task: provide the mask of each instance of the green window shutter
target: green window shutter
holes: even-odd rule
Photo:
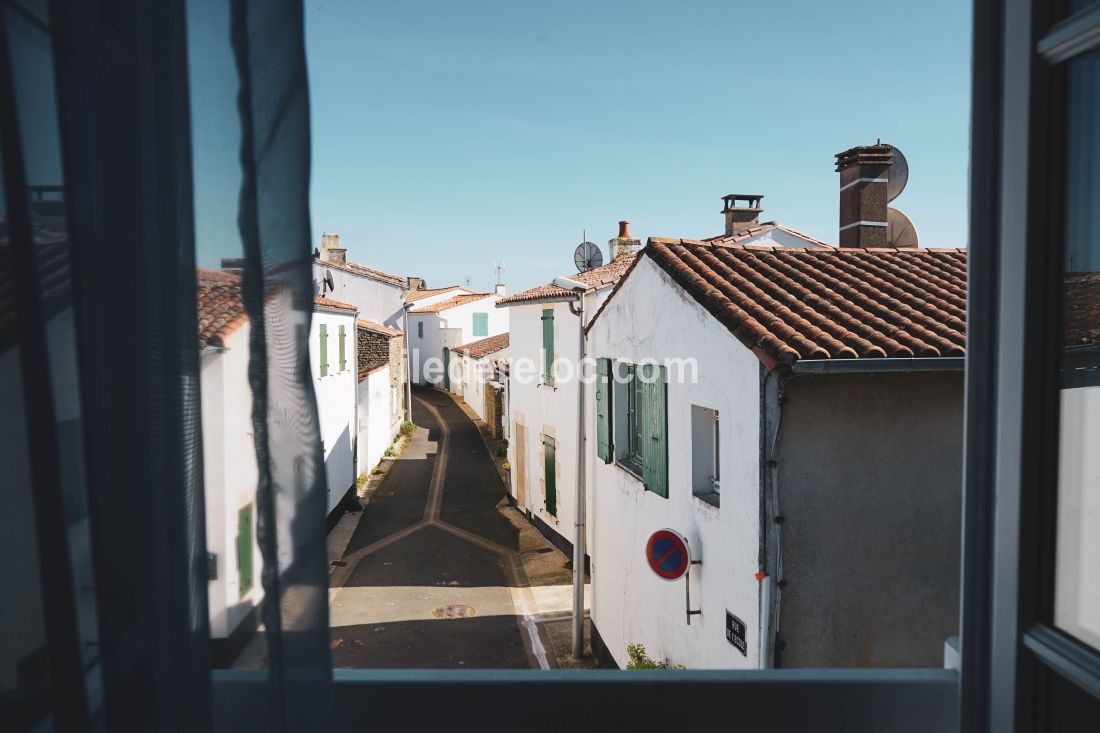
[[[338,334],[339,342],[339,355],[340,373],[346,370],[346,353],[345,348],[346,334],[344,325],[340,325]]]
[[[488,336],[488,313],[473,313],[473,331],[472,335],[476,337],[480,336],[483,337]]]
[[[319,358],[320,364],[320,377],[328,376],[328,337],[326,324],[319,325],[319,342],[320,354]]]
[[[556,445],[553,439],[545,436],[543,437],[544,452],[545,501],[547,511],[551,516],[556,516]]]
[[[249,504],[238,511],[237,544],[237,562],[239,578],[239,594],[242,599],[252,589],[253,577],[252,552],[253,544],[252,514],[253,506]]]
[[[646,365],[639,368],[639,374],[643,375],[641,415],[643,429],[642,442],[643,481],[646,489],[666,498],[668,494],[667,412],[667,396],[666,371],[663,366]]]
[[[417,323],[418,331],[418,338],[423,338],[423,337],[424,327],[423,329],[424,324],[422,320]]]
[[[553,328],[554,324],[554,313],[553,309],[544,309],[542,313],[543,339],[543,355],[544,359],[543,370],[543,383],[547,385],[553,385],[554,338]]]
[[[597,441],[598,457],[608,464],[612,461],[613,452],[611,423],[612,407],[612,391],[610,381],[611,359],[601,357],[597,362],[596,403]]]

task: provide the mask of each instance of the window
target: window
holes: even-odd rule
[[[556,517],[556,443],[553,437],[543,435],[544,459],[544,487],[546,511],[551,515]]]
[[[553,370],[554,356],[554,310],[551,308],[542,311],[543,360],[542,383],[549,386],[553,386],[554,382]]]
[[[612,424],[608,427],[613,443],[608,449],[608,455],[613,455],[620,466],[640,477],[646,489],[667,498],[668,473],[667,440],[667,393],[665,368],[654,364],[634,364],[618,362],[610,365],[610,372],[615,375],[614,384],[610,386]]]
[[[252,588],[253,580],[253,565],[252,561],[253,539],[253,506],[251,503],[238,510],[237,541],[237,565],[239,581],[239,597],[244,598]]]
[[[423,321],[419,321],[417,324],[418,338],[423,339],[424,335],[424,325]]]
[[[691,405],[691,429],[692,491],[695,496],[716,506],[719,506],[719,416],[717,411],[696,405]]]
[[[327,324],[319,324],[319,354],[320,376],[325,377],[328,373],[328,343]]]
[[[597,375],[595,395],[596,403],[597,443],[597,456],[607,464],[613,460],[614,446],[612,427],[612,386],[611,382],[612,360],[605,358],[600,358],[597,362]]]
[[[472,335],[475,337],[483,337],[488,336],[488,313],[473,313],[473,326]]]
[[[346,339],[345,326],[340,324],[338,333],[339,345],[339,365],[340,372],[346,371]]]

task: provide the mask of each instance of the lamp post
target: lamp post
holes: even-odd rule
[[[579,355],[576,373],[578,397],[577,450],[575,516],[575,527],[573,547],[573,609],[572,652],[575,659],[579,660],[583,657],[584,643],[584,566],[586,533],[585,448],[585,386],[581,373],[586,355],[584,307],[584,294],[587,289],[586,284],[567,278],[560,277],[553,280],[553,284],[576,295],[576,310],[571,303],[570,308],[578,317]]]

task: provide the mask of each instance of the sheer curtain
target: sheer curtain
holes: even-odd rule
[[[301,6],[296,0],[0,0],[0,158],[3,162],[0,240],[0,362],[2,395],[6,569],[0,657],[0,729],[210,731],[212,693],[208,587],[218,571],[207,550],[202,362],[198,347],[197,267],[220,268],[222,258],[233,258],[248,324],[246,396],[252,404],[248,426],[255,471],[256,542],[263,561],[259,607],[267,697],[252,715],[257,730],[326,730],[331,724],[322,454],[305,340],[312,311],[309,210],[309,123]]]

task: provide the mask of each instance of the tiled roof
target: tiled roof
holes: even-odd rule
[[[335,309],[357,312],[358,308],[357,306],[330,299],[321,297],[314,297],[314,305]]]
[[[689,240],[651,239],[643,252],[769,367],[802,359],[953,357],[964,356],[967,255],[963,249],[811,249],[713,244]]]
[[[589,286],[588,293],[614,285],[619,281],[636,258],[637,254],[627,254],[607,264],[582,273],[578,273],[569,277]],[[545,284],[501,299],[498,303],[498,307],[515,304],[557,298],[565,298],[571,296],[570,292],[551,284]]]
[[[455,353],[467,355],[478,359],[497,352],[508,347],[510,339],[510,335],[506,332],[462,345],[452,349]]]
[[[436,313],[440,312],[486,298],[493,297],[495,293],[464,293],[453,297],[446,300],[412,309],[409,312],[413,314]]]
[[[772,231],[781,231],[804,240],[816,246],[833,248],[835,246],[824,242],[804,233],[774,222],[765,222],[745,228],[731,235],[723,235],[707,238],[702,241],[718,244],[738,244],[757,236]]]
[[[442,293],[453,290],[460,290],[466,293],[473,293],[469,289],[456,285],[446,287],[429,289],[411,290],[407,292],[404,299],[406,303],[413,302]]]
[[[314,256],[314,262],[318,264],[331,267],[403,287],[407,286],[407,281],[405,277],[383,272],[382,271],[352,262],[348,262],[340,263],[329,260],[323,260]]]
[[[208,346],[224,346],[224,340],[248,320],[244,307],[241,294],[240,277],[234,274],[206,269],[197,269],[197,291],[199,330],[199,347],[204,348]]]
[[[403,331],[367,320],[359,319],[357,322],[357,328],[393,337],[399,336],[403,336]]]
[[[1094,347],[1100,345],[1100,273],[1066,273],[1063,282],[1063,306],[1064,310],[1063,343],[1064,347]]]

